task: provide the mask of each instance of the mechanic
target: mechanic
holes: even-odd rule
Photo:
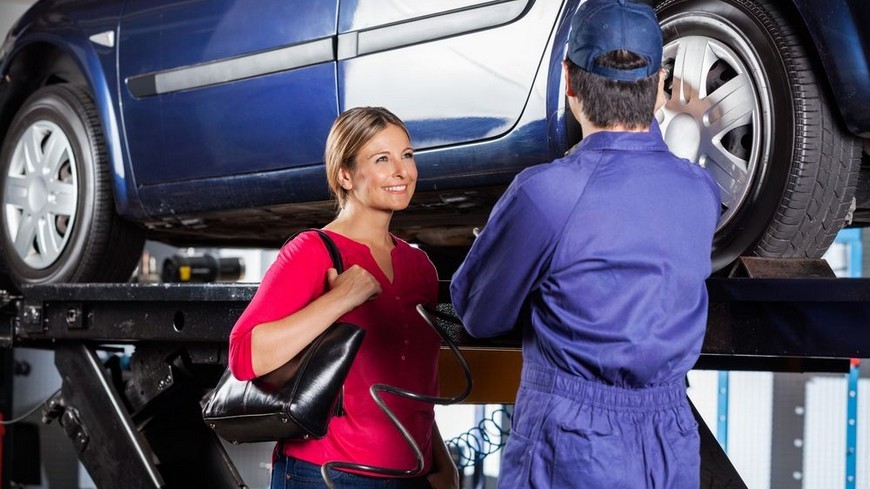
[[[705,169],[669,153],[653,115],[663,87],[662,34],[652,7],[624,0],[589,0],[579,6],[572,20],[564,69],[570,109],[580,123],[585,138],[564,158],[521,171],[495,206],[486,225],[451,281],[452,302],[472,337],[504,335],[518,323],[522,328],[523,369],[511,430],[502,462],[498,488],[643,488],[698,489],[700,481],[699,434],[686,394],[685,376],[699,357],[707,316],[706,279],[711,272],[711,244],[720,210],[718,187]]]

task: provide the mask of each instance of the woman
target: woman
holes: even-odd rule
[[[406,208],[414,192],[417,173],[408,131],[401,120],[384,108],[365,107],[348,110],[337,118],[328,136],[325,155],[328,184],[339,202],[339,215],[324,228],[341,252],[346,271],[338,276],[318,234],[304,232],[285,245],[266,275],[253,299],[230,334],[230,369],[242,381],[267,374],[288,361],[338,319],[364,328],[367,334],[344,385],[344,415],[332,418],[327,436],[320,440],[288,441],[276,446],[271,489],[325,487],[319,467],[328,461],[343,461],[396,469],[411,469],[417,464],[412,449],[369,395],[371,384],[382,383],[429,395],[437,395],[437,359],[441,341],[416,312],[416,305],[437,303],[437,273],[426,255],[388,232],[393,212]],[[387,479],[370,474],[330,471],[331,478],[337,487],[369,488],[458,488],[458,475],[435,423],[433,405],[385,394],[383,398],[413,436],[425,456],[423,477]]]

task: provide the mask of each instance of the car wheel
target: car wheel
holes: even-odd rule
[[[814,62],[802,43],[793,19],[765,0],[666,0],[656,7],[664,34],[664,62],[674,66],[665,86],[670,98],[657,115],[665,140],[674,153],[704,165],[719,183],[722,201],[722,213],[713,244],[713,270],[722,269],[742,254],[775,257],[821,257],[845,223],[852,204],[860,163],[860,143],[838,124],[822,81],[817,77]]]
[[[0,193],[3,208],[0,214],[0,241],[3,286],[17,288],[24,284],[127,281],[142,251],[143,235],[142,229],[116,216],[103,135],[93,101],[86,90],[78,86],[63,84],[41,88],[26,101],[12,122],[0,155],[0,169],[3,181]]]

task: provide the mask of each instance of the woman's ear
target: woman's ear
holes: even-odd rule
[[[339,169],[338,176],[338,182],[341,187],[346,191],[350,191],[352,188],[352,184],[351,171],[347,167],[343,166]]]

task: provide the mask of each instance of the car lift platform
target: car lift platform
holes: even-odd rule
[[[171,285],[101,284],[27,286],[20,297],[9,297],[0,311],[0,346],[54,349],[56,366],[62,378],[62,388],[44,405],[43,420],[58,422],[71,439],[79,457],[98,487],[157,488],[209,487],[218,488],[246,487],[218,438],[202,423],[199,400],[216,382],[227,363],[227,334],[256,291],[256,285],[234,284]],[[709,278],[707,285],[710,299],[708,329],[697,369],[848,372],[850,358],[870,358],[870,279],[818,278],[730,278]],[[458,325],[438,321],[467,356],[478,359],[471,363],[478,395],[472,402],[506,402],[503,393],[487,395],[486,384],[505,384],[514,390],[518,379],[518,360],[502,363],[487,355],[512,355],[518,359],[520,342],[518,333],[488,340],[471,339]],[[698,414],[702,442],[702,488],[726,489],[746,487]],[[438,305],[442,312],[453,312],[448,301]],[[120,360],[131,351],[129,367]],[[442,283],[442,299],[447,289]]]

